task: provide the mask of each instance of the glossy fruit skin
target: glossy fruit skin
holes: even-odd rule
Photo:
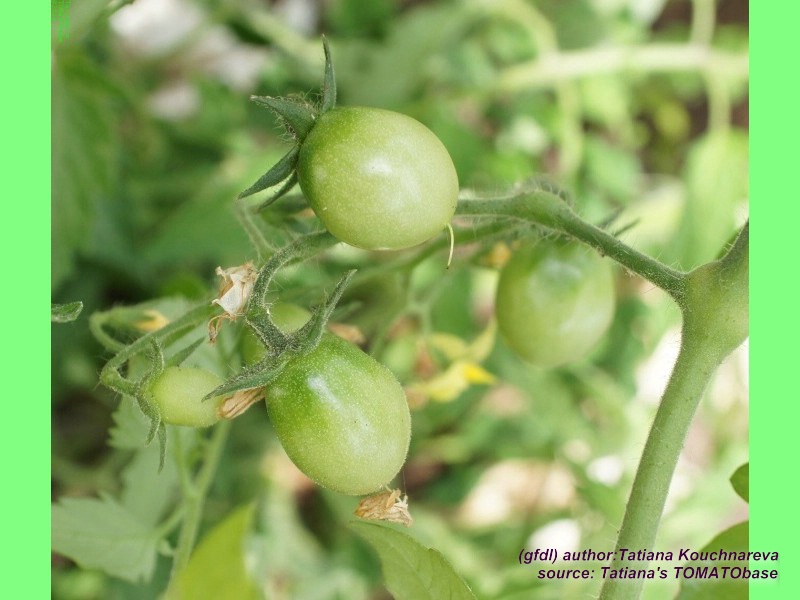
[[[403,389],[390,371],[354,345],[330,334],[325,334],[317,347],[309,353],[292,359],[281,374],[267,388],[267,410],[277,435],[289,457],[308,476],[323,487],[346,495],[359,495],[371,493],[392,480],[405,462],[410,440],[410,413]]]
[[[609,328],[613,318],[615,305],[613,276],[610,264],[593,250],[573,242],[555,239],[544,239],[534,244],[518,249],[501,271],[496,297],[496,311],[499,329],[506,343],[527,362],[544,367],[554,367],[583,358],[597,343]]]
[[[222,379],[213,373],[200,368],[169,366],[154,381],[150,388],[151,397],[158,407],[163,421],[168,424],[195,427],[207,427],[219,421],[217,411],[223,399],[219,397],[201,401],[207,394],[223,383]]]
[[[356,107],[342,107],[323,113],[301,146],[297,170],[300,186],[316,214],[335,237],[348,244],[370,250],[394,250],[416,246],[441,233],[454,214],[458,192],[458,179],[452,160],[443,144],[428,128],[411,117],[383,109]]]

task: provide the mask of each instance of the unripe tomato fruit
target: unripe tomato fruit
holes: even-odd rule
[[[606,332],[613,318],[615,302],[612,272],[609,263],[591,249],[573,242],[546,239],[516,251],[501,271],[496,297],[496,311],[499,329],[506,343],[524,359],[533,364],[545,367],[554,367],[582,358],[591,350]]]
[[[171,366],[166,368],[152,383],[150,389],[151,397],[160,410],[162,420],[168,424],[196,427],[205,427],[215,424],[219,419],[217,411],[223,400],[223,396],[201,401],[207,394],[223,383],[222,379],[213,373],[199,368]]]
[[[375,491],[393,479],[404,463],[410,442],[410,414],[403,389],[390,371],[354,345],[330,334],[325,334],[317,347],[309,353],[292,359],[278,377],[267,387],[266,396],[268,413],[278,437],[291,460],[308,476],[323,487],[348,495],[361,495]]]
[[[452,160],[443,144],[428,128],[411,117],[383,109],[356,107],[342,107],[323,113],[301,145],[297,169],[299,184],[314,211],[331,233],[343,242],[365,249],[375,250],[408,248],[425,242],[442,231],[454,214],[458,192],[458,179]]]

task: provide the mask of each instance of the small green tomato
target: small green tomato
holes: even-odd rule
[[[200,368],[172,366],[166,368],[154,381],[150,388],[151,397],[158,407],[163,421],[168,424],[195,427],[207,427],[219,421],[218,409],[224,399],[222,396],[201,401],[207,394],[223,383],[222,379],[213,373]]]
[[[425,242],[441,232],[451,219],[455,210],[459,186],[455,167],[444,145],[429,129],[415,119],[399,113],[375,108],[345,107],[331,110],[320,115],[300,148],[297,172],[300,186],[316,214],[332,234],[348,244],[370,250],[399,249],[411,247]]]
[[[528,362],[544,367],[553,367],[580,359],[592,349],[606,332],[613,318],[615,304],[613,278],[610,264],[594,251],[577,243],[546,239],[517,250],[501,271],[496,297],[496,313],[500,332],[509,346]]]
[[[370,494],[392,480],[405,462],[410,440],[410,414],[403,389],[390,371],[354,345],[330,334],[325,334],[317,347],[309,353],[291,360],[276,380],[267,387],[266,397],[269,416],[279,439],[288,455],[298,468],[321,486],[348,495]]]

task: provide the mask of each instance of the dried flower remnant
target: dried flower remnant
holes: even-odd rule
[[[369,520],[382,520],[397,523],[409,528],[413,523],[413,519],[410,514],[408,508],[408,499],[405,495],[401,497],[401,493],[400,489],[388,490],[367,497],[361,500],[354,513],[358,517]]]
[[[215,342],[217,336],[223,320],[234,320],[239,316],[243,315],[250,297],[258,272],[250,261],[240,266],[224,269],[217,267],[216,274],[222,278],[218,297],[213,300],[211,304],[216,304],[223,308],[224,314],[215,317],[209,321],[209,336],[211,343]]]
[[[264,399],[265,395],[265,388],[252,388],[238,391],[231,396],[225,399],[218,409],[218,414],[220,418],[230,420],[242,414],[252,405]]]

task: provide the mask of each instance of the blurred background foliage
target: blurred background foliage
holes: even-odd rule
[[[107,355],[89,333],[88,318],[94,311],[147,302],[167,316],[178,315],[187,301],[213,298],[215,268],[257,258],[234,212],[233,198],[288,149],[272,115],[248,102],[249,95],[316,94],[322,73],[321,32],[330,37],[342,105],[370,105],[406,112],[428,125],[446,143],[463,187],[492,190],[544,173],[570,190],[580,214],[597,223],[616,213],[626,242],[684,270],[712,259],[747,216],[747,2],[740,0],[279,0],[148,0],[124,1],[74,0],[54,30],[52,76],[52,301],[83,301],[85,310],[77,322],[52,327],[53,499],[113,493],[127,509],[157,521],[176,503],[178,484],[175,466],[156,473],[157,451],[108,434],[142,426],[136,411],[98,385],[97,375]],[[618,271],[618,308],[612,331],[588,360],[548,372],[524,365],[494,335],[490,320],[497,269],[509,247],[501,244],[484,253],[456,255],[457,267],[443,275],[441,254],[418,265],[408,286],[392,272],[349,294],[354,306],[345,319],[366,333],[369,347],[408,387],[414,410],[412,448],[400,485],[409,495],[416,539],[441,551],[484,599],[569,598],[595,593],[599,582],[538,583],[534,569],[516,563],[522,547],[611,550],[641,446],[679,344],[678,311],[658,289]],[[206,507],[200,556],[213,565],[245,541],[250,574],[270,599],[384,599],[376,556],[346,526],[357,501],[316,488],[294,469],[277,443],[264,411],[255,408],[236,420]],[[700,548],[721,529],[746,518],[746,507],[726,481],[747,456],[747,358],[742,348],[724,365],[702,404],[677,471],[657,549]],[[53,554],[53,597],[62,600],[155,598],[165,585],[171,560],[159,554],[141,582],[129,572],[113,577]],[[381,263],[386,257],[338,247],[324,261],[287,270],[280,282],[293,302],[314,303],[345,266]],[[287,218],[295,231],[310,226],[277,207],[264,221],[279,241]],[[224,352],[212,358],[195,358],[226,376],[239,360]],[[645,598],[673,598],[678,584],[668,581],[647,586]],[[195,583],[213,571],[194,565]]]

